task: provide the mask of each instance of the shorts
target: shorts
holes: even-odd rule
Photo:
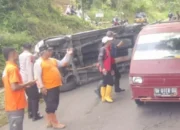
[[[59,87],[54,87],[56,88],[48,89],[47,91],[47,95],[45,95],[43,96],[46,104],[46,111],[45,109],[46,113],[54,113],[55,113],[55,112],[57,109],[59,104],[59,100],[60,92]]]
[[[114,81],[113,76],[111,73],[112,72],[107,72],[107,74],[105,75],[103,75],[103,86],[106,87],[108,85],[113,86],[114,85]]]

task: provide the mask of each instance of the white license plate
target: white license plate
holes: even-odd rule
[[[177,88],[155,88],[154,91],[154,95],[156,96],[165,97],[169,96],[167,97],[173,96],[177,96]]]

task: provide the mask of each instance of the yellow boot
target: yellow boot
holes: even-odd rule
[[[102,103],[103,102],[105,102],[105,99],[106,87],[101,87],[101,92],[100,90],[101,96]]]
[[[108,85],[106,87],[105,99],[107,102],[112,103],[113,101],[111,96],[112,90],[112,86]]]

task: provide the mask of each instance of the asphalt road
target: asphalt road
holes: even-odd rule
[[[139,107],[135,104],[133,100],[131,100],[131,94],[130,89],[128,85],[128,75],[124,75],[121,80],[121,86],[127,90],[119,94],[113,94],[114,99],[114,103],[110,104],[106,103],[101,103],[98,99],[93,90],[97,87],[97,82],[83,86],[79,88],[69,92],[61,94],[61,100],[59,108],[57,112],[58,117],[63,124],[64,122],[67,126],[66,130],[180,130],[180,103],[149,103],[143,106]],[[45,121],[44,119],[40,121],[36,122],[31,122],[33,121],[27,119],[27,114],[26,116],[24,126],[24,130],[46,130],[45,125]],[[0,128],[0,130],[8,130],[7,126]],[[41,112],[44,112],[44,103],[41,106]]]

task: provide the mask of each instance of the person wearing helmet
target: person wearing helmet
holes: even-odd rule
[[[111,55],[111,51],[110,53],[111,47],[111,42],[113,39],[114,38],[110,37],[105,36],[104,38],[103,36],[102,42],[104,45],[100,50],[100,52],[98,58],[99,66],[99,70],[102,74],[103,83],[100,89],[100,93],[102,102],[106,102],[104,101],[111,103],[113,102],[113,100],[111,96],[112,91],[112,87],[114,83],[113,78],[113,74],[112,65],[115,61],[113,57]]]
[[[111,47],[111,51],[110,51],[112,59],[113,59],[117,56],[116,55],[117,51],[116,53],[117,48],[121,47],[124,43],[123,41],[119,42],[120,41],[114,38],[116,34],[114,32],[110,31],[109,30],[106,34],[106,37],[112,38],[110,46],[111,46],[110,49]],[[113,74],[115,80],[114,81],[114,85],[115,89],[114,90],[116,93],[121,92],[126,90],[121,88],[120,87],[120,81],[121,75],[118,70],[115,62],[112,63],[112,67],[114,74],[114,76]],[[95,91],[96,94],[100,97],[101,97],[100,94],[100,89],[103,84],[103,81],[101,80],[98,85],[98,87]],[[98,56],[103,56],[105,51],[104,52],[105,48],[106,42],[105,44],[102,40],[102,44],[103,44],[100,50],[100,55]],[[103,60],[102,59],[102,58],[99,57],[99,59]]]

